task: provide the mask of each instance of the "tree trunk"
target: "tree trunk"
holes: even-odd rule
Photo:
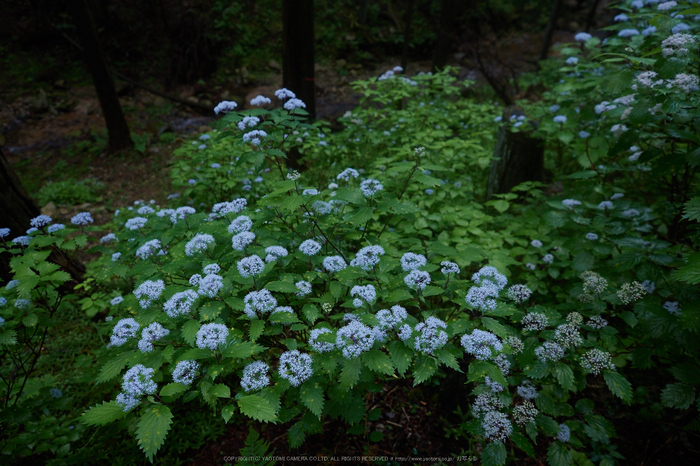
[[[0,187],[1,185],[0,195],[0,228],[10,228],[10,235],[3,240],[9,242],[14,238],[25,235],[26,230],[30,228],[30,220],[40,215],[40,211],[34,202],[29,196],[16,174],[0,149]],[[55,263],[71,274],[75,281],[81,281],[85,270],[84,266],[80,262],[69,258],[58,249],[54,249],[48,260]],[[6,282],[12,278],[10,263],[12,256],[8,253],[0,254],[0,280]]]
[[[457,12],[458,0],[442,0],[442,5],[437,40],[435,46],[432,67],[433,71],[438,71],[446,66],[449,53],[451,39],[454,28],[454,21],[457,16]]]
[[[99,43],[93,20],[86,0],[69,0],[69,4],[81,45],[83,49],[83,58],[92,77],[105,121],[108,133],[108,145],[111,150],[121,150],[133,147],[133,143],[127,123],[120,105],[113,81],[108,70],[101,47]]]
[[[408,71],[408,56],[409,46],[412,39],[412,23],[415,4],[415,0],[409,0],[404,13],[404,21],[403,42],[401,66],[405,75]]]
[[[491,165],[487,188],[487,199],[491,199],[496,194],[509,193],[512,188],[525,181],[544,181],[544,145],[542,139],[530,137],[526,132],[511,132],[505,124],[499,128],[494,151],[494,159]],[[504,120],[514,112],[506,110]]]
[[[594,22],[597,9],[599,4],[599,0],[594,0],[593,5],[592,5],[587,18],[585,28],[585,32],[589,32],[589,31],[592,27]]]
[[[561,12],[563,1],[561,0],[553,0],[551,12],[548,24],[543,41],[542,47],[539,56],[538,61],[544,60],[547,58],[554,32],[558,18]]]

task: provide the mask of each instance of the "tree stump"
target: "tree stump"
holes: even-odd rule
[[[523,132],[512,132],[507,125],[503,125],[499,129],[494,150],[494,158],[491,164],[486,196],[487,200],[492,198],[496,194],[501,194],[510,192],[512,188],[525,181],[544,181],[544,144],[542,139],[531,137],[529,133]],[[506,111],[503,118],[510,118],[510,114],[518,114],[514,112]]]

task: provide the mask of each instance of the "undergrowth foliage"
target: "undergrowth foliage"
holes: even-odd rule
[[[339,418],[352,425],[364,422],[366,393],[400,378],[411,378],[416,386],[441,378],[448,370],[460,373],[471,408],[447,434],[466,439],[464,453],[480,452],[486,466],[546,454],[549,464],[613,464],[621,458],[613,442],[617,434],[608,414],[637,403],[659,416],[664,407],[690,412],[697,409],[699,304],[698,199],[697,38],[683,20],[700,13],[675,3],[634,2],[611,30],[617,33],[603,42],[582,33],[533,78],[551,89],[538,104],[523,102],[527,117],[502,123],[498,105],[462,98],[459,92],[472,83],[458,83],[449,70],[407,78],[397,69],[355,86],[365,96],[360,106],[344,116],[345,130],[331,134],[323,124],[307,124],[303,104],[288,89],[252,100],[257,109],[238,113],[234,102],[219,103],[220,126],[180,149],[171,176],[179,190],[168,209],[140,201],[116,214],[111,229],[94,249],[104,253],[91,267],[91,279],[109,289],[80,301],[89,316],[110,314],[100,325],[106,354],[97,382],[115,387],[113,398],[87,410],[80,419],[89,427],[120,421],[129,426],[146,456],[153,461],[180,415],[202,406],[228,423],[245,419],[286,424],[290,447],[300,447],[308,435],[321,431],[326,418]],[[14,255],[15,280],[2,289],[0,340],[5,355],[15,359],[37,342],[34,329],[49,323],[62,298],[57,289],[70,278],[47,261],[49,246],[71,249],[88,244],[82,230],[95,229],[81,216],[76,228],[59,229],[43,218],[35,231],[4,245]],[[558,174],[559,188],[528,182],[485,203],[482,195],[497,123],[544,138],[547,167]],[[292,147],[300,149],[310,170],[302,174],[285,169],[284,158]],[[11,381],[4,403],[22,398],[22,391],[3,364],[3,381]],[[246,448],[261,452],[267,448],[252,429]],[[652,370],[660,387],[631,384]],[[697,418],[687,428],[700,429]]]

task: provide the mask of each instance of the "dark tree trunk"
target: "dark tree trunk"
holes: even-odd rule
[[[556,24],[561,12],[563,1],[561,0],[552,0],[552,7],[548,24],[543,41],[541,50],[539,56],[538,61],[546,60],[550,48],[554,32],[556,28]]]
[[[587,18],[585,28],[585,32],[589,32],[589,31],[592,27],[594,22],[597,9],[599,4],[599,0],[594,0],[593,5],[592,5]]]
[[[314,44],[314,9],[313,0],[283,0],[283,86],[295,93],[297,97],[304,102],[311,119],[315,119],[316,113],[315,105]],[[301,155],[295,147],[287,155],[287,165],[292,168],[300,168],[299,160]]]
[[[527,132],[510,132],[506,125],[502,125],[499,129],[494,150],[494,159],[491,165],[487,188],[487,199],[491,198],[496,194],[509,193],[512,188],[525,181],[544,181],[544,145],[542,139],[530,137]],[[504,120],[515,112],[507,110],[504,115]]]
[[[404,15],[403,47],[402,51],[401,66],[406,74],[408,70],[408,54],[410,43],[412,39],[412,23],[415,4],[415,0],[409,0]]]
[[[133,143],[127,123],[120,105],[114,84],[106,64],[102,50],[100,46],[92,17],[86,0],[69,0],[69,4],[81,45],[83,49],[83,58],[92,77],[105,121],[108,133],[108,145],[111,150],[120,150],[133,147]]]
[[[442,5],[437,40],[435,46],[432,67],[434,71],[438,71],[446,66],[450,48],[450,44],[454,28],[454,22],[457,15],[457,7],[462,0],[442,0]]]
[[[29,196],[16,174],[8,162],[0,149],[0,228],[10,228],[10,235],[3,240],[9,242],[14,238],[25,235],[26,230],[30,228],[30,220],[40,215],[40,211],[34,202]],[[81,281],[85,270],[84,266],[79,262],[69,258],[58,249],[54,249],[48,260],[59,265],[70,274],[77,281]],[[6,282],[12,278],[10,264],[11,254],[0,254],[0,280]]]
[[[314,9],[313,0],[283,0],[283,83],[284,87],[294,92],[306,105],[306,110],[313,120],[316,114],[315,107],[314,46]]]

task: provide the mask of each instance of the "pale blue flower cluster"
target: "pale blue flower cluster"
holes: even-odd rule
[[[252,319],[259,318],[261,314],[271,312],[277,305],[277,301],[272,295],[269,290],[263,288],[259,291],[252,291],[245,296],[244,300],[245,306],[244,311],[246,315]]]
[[[135,218],[128,219],[125,225],[126,228],[133,231],[136,230],[143,228],[147,222],[147,219],[142,217],[133,217]]]
[[[110,338],[110,346],[122,346],[130,338],[135,338],[140,325],[134,318],[126,318],[120,320],[113,329],[113,334]]]
[[[545,314],[536,312],[530,312],[524,316],[521,323],[525,331],[541,331],[545,329],[548,324],[548,319]]]
[[[164,305],[164,310],[170,318],[175,318],[184,314],[191,313],[191,308],[199,296],[198,293],[193,290],[187,290],[175,293]]]
[[[237,127],[242,131],[246,131],[246,128],[251,128],[256,126],[260,121],[261,120],[257,117],[253,116],[245,116],[241,121],[237,123]]]
[[[304,297],[312,293],[312,284],[306,281],[299,281],[294,284],[295,285],[299,291],[294,294],[299,297]]]
[[[256,237],[255,233],[248,231],[242,231],[232,237],[232,245],[233,249],[240,251],[244,251],[250,244],[252,244]]]
[[[581,361],[581,367],[588,372],[592,373],[595,376],[599,375],[604,369],[614,370],[615,368],[610,354],[597,348],[595,348],[585,352]]]
[[[478,329],[474,329],[471,334],[465,334],[461,339],[461,343],[467,353],[468,353],[480,360],[488,360],[493,358],[492,350],[498,352],[503,351],[503,345],[501,341],[497,336],[490,332]]]
[[[336,346],[342,349],[342,353],[345,358],[350,359],[357,357],[363,352],[369,351],[372,347],[375,341],[375,333],[371,327],[365,325],[358,321],[354,320],[337,331]]]
[[[309,239],[310,240],[306,240],[300,244],[299,249],[304,255],[312,256],[316,254],[321,250],[322,246],[317,241]]]
[[[407,252],[402,257],[400,261],[403,271],[408,272],[426,265],[427,261],[424,255]]]
[[[157,322],[153,322],[147,327],[143,329],[142,334],[142,339],[138,343],[138,347],[142,353],[152,352],[154,348],[153,342],[157,341],[168,335],[170,331]]]
[[[284,104],[284,108],[289,111],[299,108],[306,108],[306,104],[302,101],[299,99],[295,98],[291,98]]]
[[[176,209],[175,212],[171,214],[170,219],[173,224],[177,224],[179,220],[187,219],[187,216],[197,213],[195,209],[189,206],[184,206]]]
[[[240,274],[244,278],[248,278],[252,276],[257,276],[264,270],[265,264],[259,256],[255,255],[251,255],[240,260],[237,264],[237,268]]]
[[[122,387],[122,392],[116,396],[116,403],[121,406],[125,412],[130,411],[140,403],[140,398],[145,395],[150,395],[155,393],[157,389],[157,385],[152,379],[154,369],[145,367],[141,364],[137,364],[126,372],[123,378]]]
[[[344,180],[348,182],[349,182],[350,178],[355,178],[359,177],[359,172],[356,170],[352,168],[347,168],[337,175],[337,179],[340,180]]]
[[[135,296],[140,300],[139,303],[143,309],[148,308],[153,300],[157,300],[165,289],[165,285],[163,280],[152,281],[148,280],[137,287],[137,288],[134,292]]]
[[[31,301],[26,299],[16,299],[14,304],[15,308],[23,310],[25,310],[31,307]]]
[[[252,99],[251,98],[250,105],[253,106],[260,106],[271,103],[271,99],[268,98],[262,95],[258,95],[258,96]]]
[[[229,332],[228,328],[224,324],[211,323],[202,325],[196,335],[196,347],[203,349],[209,349],[213,351],[225,342]]]
[[[536,388],[533,383],[529,380],[524,380],[517,388],[517,392],[521,397],[525,399],[530,400],[534,399],[539,396]]]
[[[63,224],[53,224],[48,227],[47,231],[49,234],[54,233],[61,230],[65,229],[65,225]]]
[[[82,212],[77,214],[71,218],[71,223],[75,225],[82,226],[88,225],[89,223],[93,223],[93,220],[89,212]]]
[[[562,442],[568,442],[570,438],[570,428],[564,424],[560,424],[559,426],[560,430],[558,434],[557,435],[557,439]]]
[[[43,227],[51,223],[52,222],[52,218],[46,215],[42,214],[30,220],[30,224],[32,227],[39,228]]]
[[[204,251],[208,249],[210,245],[215,245],[215,240],[213,236],[209,234],[198,233],[185,245],[185,254],[190,257],[199,252]]]
[[[517,303],[523,303],[529,299],[532,293],[532,291],[525,285],[519,284],[510,286],[507,292],[508,297]]]
[[[114,233],[110,233],[100,238],[100,243],[105,244],[107,243],[118,242],[118,239]]]
[[[262,130],[253,130],[243,135],[243,141],[248,142],[256,146],[260,145],[262,139],[268,136],[266,132]]]
[[[331,330],[327,328],[320,328],[316,329],[312,329],[310,333],[309,344],[316,352],[321,353],[329,352],[335,349],[335,344],[328,342],[319,342],[318,337],[323,334],[332,334]]]
[[[199,285],[198,294],[201,296],[206,296],[210,298],[215,298],[218,294],[220,290],[223,286],[223,279],[220,275],[214,274],[208,274],[199,280],[198,285]]]
[[[268,376],[269,366],[262,361],[256,361],[245,366],[240,385],[247,392],[259,390],[269,385],[270,381]]]
[[[374,245],[362,248],[351,262],[350,266],[360,266],[364,271],[369,271],[380,262],[380,256],[384,255],[385,251],[381,246]]]
[[[377,180],[373,179],[368,179],[360,182],[360,190],[362,191],[363,195],[367,197],[371,197],[375,194],[383,189],[383,185]]]
[[[239,198],[229,202],[223,202],[215,204],[212,209],[212,213],[218,218],[223,217],[229,214],[234,213],[239,213],[244,210],[247,205],[247,200],[243,198]]]
[[[272,246],[265,248],[267,255],[264,262],[271,262],[275,261],[281,257],[284,257],[288,255],[288,251],[284,247],[278,246]]]
[[[119,296],[116,296],[118,297],[114,297],[110,302],[110,305],[114,306],[122,303],[123,301],[123,297]]]
[[[178,362],[172,374],[174,382],[184,384],[182,385],[189,386],[193,382],[197,372],[200,368],[200,364],[194,360],[185,360]]]
[[[564,355],[564,348],[557,343],[552,341],[546,341],[540,346],[536,348],[535,353],[538,359],[544,362],[556,362],[560,360]]]
[[[454,274],[458,274],[460,273],[460,269],[458,265],[458,264],[448,261],[444,261],[440,263],[442,267],[440,272],[446,275],[451,273]]]
[[[360,307],[363,305],[363,301],[371,305],[376,299],[376,292],[374,286],[370,284],[363,286],[357,285],[352,288],[350,293],[352,297],[357,297],[353,302],[355,307]]]
[[[296,97],[295,93],[285,88],[281,88],[281,89],[276,90],[274,94],[278,99],[283,100],[289,98],[294,98]]]
[[[162,255],[166,253],[161,249],[161,244],[158,239],[154,239],[147,242],[138,249],[135,254],[137,257],[144,260],[155,254]]]
[[[404,279],[405,284],[412,290],[421,291],[425,289],[431,282],[431,278],[429,273],[424,271],[416,270],[412,270]]]
[[[420,323],[415,327],[415,331],[419,332],[419,335],[415,338],[414,347],[417,351],[423,352],[431,355],[435,350],[442,348],[447,343],[448,335],[446,331],[447,325],[445,322],[435,317],[432,316],[427,318],[425,322]]]
[[[338,272],[346,268],[347,264],[344,259],[340,256],[329,256],[323,259],[323,265],[326,270],[330,272]]]
[[[221,102],[215,106],[214,111],[217,115],[222,112],[224,113],[228,113],[234,110],[237,106],[236,102],[230,101],[223,101]]]
[[[280,355],[279,376],[289,381],[292,386],[297,387],[310,378],[313,374],[312,363],[312,359],[310,355],[304,353],[300,353],[298,350],[288,351]]]

